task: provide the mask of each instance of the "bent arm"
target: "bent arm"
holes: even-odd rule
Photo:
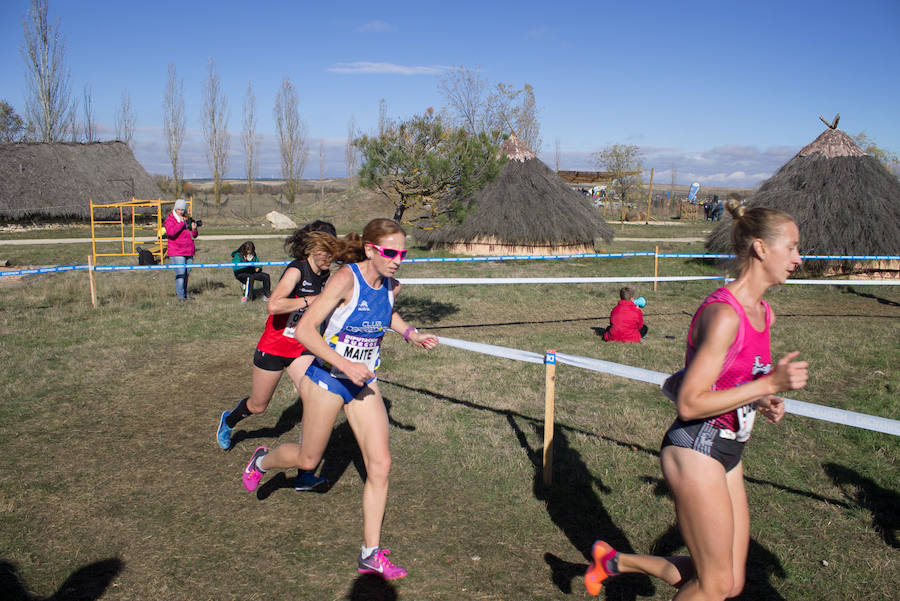
[[[268,313],[273,315],[290,313],[294,311],[304,309],[307,305],[311,305],[315,297],[310,296],[297,298],[290,298],[290,294],[300,280],[302,274],[299,269],[292,267],[288,267],[273,291],[267,304]]]
[[[390,328],[396,332],[402,335],[406,338],[408,333],[408,341],[416,345],[429,350],[437,346],[439,341],[436,335],[419,332],[413,328],[395,311],[392,314]]]
[[[167,238],[172,239],[177,238],[185,228],[186,226],[185,222],[180,222],[175,219],[170,217],[166,219],[164,225],[166,232]]]

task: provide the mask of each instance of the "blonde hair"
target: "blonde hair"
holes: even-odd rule
[[[793,218],[788,213],[775,209],[764,207],[756,207],[749,209],[739,201],[735,199],[729,199],[726,206],[734,221],[731,233],[732,246],[737,258],[739,268],[742,272],[749,263],[754,239],[760,239],[770,242],[776,239],[779,234],[779,227],[786,223],[794,222]]]

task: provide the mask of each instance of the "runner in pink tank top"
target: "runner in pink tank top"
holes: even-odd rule
[[[676,403],[677,417],[664,438],[660,458],[664,478],[674,498],[679,527],[690,554],[679,558],[619,553],[603,540],[594,543],[591,565],[586,572],[585,584],[589,594],[598,595],[606,578],[628,572],[647,574],[664,580],[677,588],[676,600],[723,599],[739,595],[744,585],[749,539],[749,510],[744,486],[741,453],[751,431],[757,411],[775,424],[784,416],[784,400],[775,393],[802,388],[806,384],[808,363],[794,360],[798,352],[787,353],[773,367],[769,347],[769,334],[776,317],[762,297],[770,287],[783,283],[800,264],[798,227],[787,213],[760,207],[749,210],[732,200],[728,207],[734,218],[732,241],[741,268],[737,279],[705,298],[689,325],[685,367],[667,380],[662,391]]]

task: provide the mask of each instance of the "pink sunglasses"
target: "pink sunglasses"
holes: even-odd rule
[[[405,258],[409,249],[403,249],[401,250],[383,247],[370,243],[370,246],[378,250],[382,257],[390,259],[396,258],[399,252],[399,255],[401,260]]]

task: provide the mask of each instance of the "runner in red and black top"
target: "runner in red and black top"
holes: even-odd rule
[[[334,225],[323,221],[315,221],[294,232],[285,242],[285,247],[295,259],[285,269],[267,304],[269,315],[254,354],[251,395],[239,401],[234,408],[221,414],[216,438],[219,446],[225,450],[230,449],[232,429],[243,419],[265,411],[285,370],[298,390],[300,381],[314,357],[294,338],[294,328],[302,315],[318,296],[328,279],[336,241]]]

